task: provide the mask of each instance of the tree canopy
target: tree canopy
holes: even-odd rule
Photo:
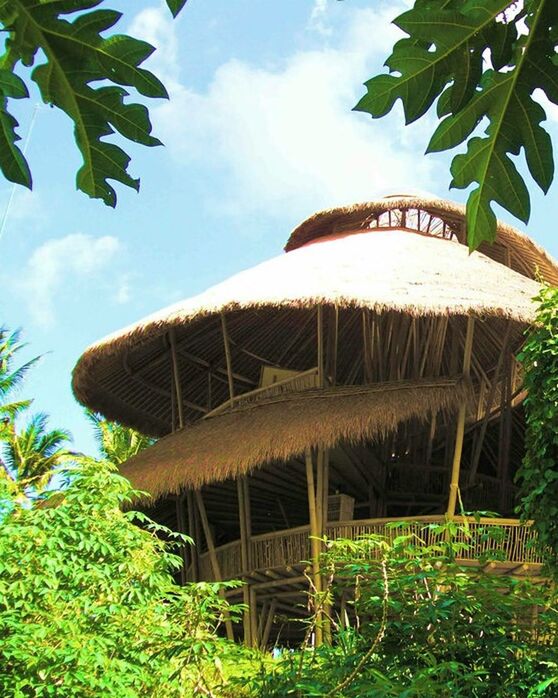
[[[37,86],[44,102],[64,111],[74,124],[75,139],[84,161],[77,174],[77,187],[91,197],[102,199],[106,205],[116,206],[116,193],[109,179],[139,190],[139,181],[128,173],[130,157],[119,145],[106,139],[116,133],[128,140],[148,146],[160,145],[160,141],[153,135],[147,108],[142,104],[127,101],[129,87],[146,98],[168,98],[167,91],[159,79],[141,65],[155,50],[150,44],[114,31],[123,15],[107,7],[104,0],[0,0],[0,24],[6,36],[5,49],[0,61],[0,169],[8,180],[32,188],[32,175],[27,161],[19,145],[18,123],[9,109],[9,100],[29,98],[26,69],[32,68],[30,78]],[[165,0],[175,18],[188,0]]]
[[[473,186],[467,201],[468,242],[471,249],[477,248],[483,240],[493,241],[496,233],[496,218],[491,205],[496,202],[525,223],[530,217],[530,196],[522,174],[518,168],[516,156],[523,153],[529,172],[536,183],[546,194],[554,177],[553,147],[550,135],[540,123],[546,119],[544,98],[558,105],[558,3],[552,0],[416,0],[413,8],[397,17],[393,22],[407,35],[396,43],[385,64],[390,73],[375,76],[366,83],[367,91],[354,109],[370,113],[375,118],[384,117],[401,99],[407,124],[424,116],[435,102],[439,122],[428,144],[427,152],[451,150],[466,142],[466,151],[455,156],[451,165],[451,187],[465,189]]]

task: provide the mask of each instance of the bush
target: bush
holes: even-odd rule
[[[429,545],[403,531],[394,537],[368,536],[357,541],[341,540],[330,542],[324,560],[326,578],[336,580],[329,593],[344,599],[345,614],[340,618],[331,618],[335,629],[332,645],[285,655],[271,670],[265,666],[253,683],[254,691],[263,698],[326,696],[332,697],[409,698],[515,698],[519,696],[551,695],[558,657],[555,641],[557,617],[554,588],[531,579],[485,572],[458,564],[455,557],[461,547],[473,544],[470,531],[453,523],[428,526],[436,542]],[[490,530],[480,529],[478,536],[490,535]]]
[[[114,473],[112,465],[86,460],[66,473],[68,487],[36,501],[18,499],[6,489],[0,495],[0,695],[6,698],[54,696],[58,698],[110,696],[116,698],[169,698],[207,692],[210,681],[213,695],[228,695],[220,665],[241,650],[217,636],[225,612],[237,613],[218,597],[219,585],[204,584],[179,587],[172,578],[182,562],[161,537],[177,542],[178,535],[156,526],[143,516],[141,528],[133,523],[140,515],[121,510],[134,494],[128,482]]]

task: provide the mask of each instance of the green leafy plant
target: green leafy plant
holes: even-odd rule
[[[558,652],[555,643],[558,617],[554,587],[528,578],[486,573],[482,568],[486,560],[480,560],[477,567],[466,567],[457,562],[465,547],[475,546],[489,531],[480,530],[473,535],[466,524],[450,523],[424,526],[424,539],[408,533],[404,524],[396,524],[387,536],[370,535],[355,541],[342,539],[330,542],[323,561],[325,577],[334,581],[331,590],[342,613],[329,619],[334,629],[332,644],[285,654],[273,667],[265,663],[253,682],[256,694],[268,698],[290,695],[299,697],[324,696],[331,698],[389,697],[408,698],[514,698],[518,696],[550,695]]]
[[[37,85],[44,102],[64,111],[74,124],[76,142],[83,158],[83,164],[77,174],[77,187],[90,196],[101,199],[109,206],[116,205],[116,192],[108,180],[113,180],[138,190],[140,182],[128,173],[130,157],[121,147],[107,138],[116,133],[131,141],[148,146],[160,145],[160,141],[151,134],[152,128],[145,105],[127,102],[129,86],[146,98],[168,98],[167,91],[157,77],[141,66],[154,50],[150,44],[116,32],[105,37],[121,20],[122,14],[106,7],[104,0],[0,0],[0,23],[6,36],[5,51],[0,61],[0,166],[5,178],[31,188],[32,180],[30,169],[23,153],[16,143],[21,139],[17,133],[18,123],[9,110],[9,100],[30,97],[25,80],[15,72],[18,67],[33,68],[29,78]],[[166,0],[171,12],[175,17],[186,4],[186,0]]]
[[[86,415],[93,427],[96,441],[102,458],[116,465],[123,463],[147,447],[155,443],[155,439],[145,436],[130,428],[104,418],[99,414],[86,410]]]
[[[393,21],[407,36],[396,43],[386,63],[390,73],[376,76],[367,82],[367,92],[354,109],[369,113],[376,118],[385,116],[399,99],[402,103],[407,124],[419,119],[437,102],[437,115],[440,121],[428,145],[427,152],[450,150],[466,142],[467,152],[455,156],[451,165],[452,187],[464,189],[474,185],[467,202],[468,244],[473,250],[482,242],[495,240],[496,220],[491,204],[495,202],[526,223],[530,214],[529,192],[513,158],[523,152],[530,174],[541,189],[546,193],[554,177],[553,151],[550,136],[540,123],[547,117],[534,91],[541,90],[551,102],[558,104],[558,71],[557,44],[558,4],[552,0],[526,0],[520,3],[507,0],[416,0],[413,8]]]
[[[556,570],[558,565],[558,288],[544,286],[537,298],[538,307],[536,321],[529,334],[519,358],[523,365],[525,376],[524,380],[527,396],[524,403],[526,417],[525,456],[517,477],[520,487],[520,512],[524,518],[532,518],[537,529],[540,543],[549,554],[552,569]]]
[[[3,514],[0,530],[0,695],[20,698],[49,696],[83,698],[109,695],[116,698],[227,695],[226,681],[218,669],[241,650],[218,636],[225,612],[236,618],[238,611],[219,598],[219,585],[209,584],[178,586],[173,577],[182,562],[171,550],[172,542],[182,542],[182,537],[149,521],[146,517],[123,509],[134,494],[128,482],[119,476],[109,464],[87,459],[66,470],[67,488],[24,503],[5,488],[0,493]]]

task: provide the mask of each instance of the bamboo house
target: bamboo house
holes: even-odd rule
[[[473,510],[497,512],[504,518],[472,520],[471,527],[492,524],[502,531],[498,539],[484,544],[498,549],[499,561],[490,565],[500,574],[533,574],[541,564],[530,526],[514,519],[514,475],[523,453],[522,375],[515,357],[533,318],[538,272],[550,283],[558,283],[558,265],[526,235],[500,223],[495,242],[469,255],[463,207],[443,200],[398,196],[317,213],[294,229],[282,254],[89,346],[74,369],[73,386],[77,398],[88,407],[160,440],[120,468],[136,488],[151,494],[143,503],[154,519],[192,535],[198,545],[185,551],[184,580],[245,580],[244,589],[233,591],[248,604],[242,629],[227,623],[229,637],[242,635],[248,644],[263,646],[279,632],[283,619],[306,613],[302,602],[310,579],[318,590],[321,583],[317,567],[321,537],[355,537],[368,532],[383,532],[386,523],[400,519],[417,528],[431,522]]]

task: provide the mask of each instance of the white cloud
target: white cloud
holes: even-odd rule
[[[59,238],[48,240],[34,251],[25,267],[20,288],[26,300],[32,318],[36,324],[45,327],[51,326],[55,320],[54,303],[56,296],[76,278],[80,280],[97,275],[113,260],[120,249],[119,241],[113,236],[96,237],[80,233],[75,233]]]
[[[131,275],[126,273],[127,274],[123,274],[119,280],[114,298],[115,302],[120,305],[124,305],[130,302],[132,295]]]
[[[328,12],[328,0],[314,0],[314,4],[310,15],[309,24],[309,28],[325,36],[330,36],[334,30],[327,24],[326,19]]]
[[[199,167],[209,168],[224,176],[225,184],[217,183],[213,201],[208,202],[215,210],[237,216],[257,213],[302,215],[316,208],[366,199],[389,192],[415,188],[434,188],[434,164],[422,156],[426,141],[409,137],[398,110],[388,118],[374,121],[365,115],[350,111],[364,91],[361,83],[377,71],[399,34],[390,22],[406,3],[389,3],[374,10],[347,10],[344,29],[326,40],[328,44],[316,50],[300,51],[286,58],[279,68],[255,65],[236,60],[228,61],[217,70],[206,91],[200,94],[182,86],[175,89],[170,102],[156,109],[154,118],[168,150],[181,161],[192,162]],[[313,9],[322,17],[326,6],[317,1]]]
[[[161,3],[157,6],[145,8],[134,17],[127,32],[136,38],[146,41],[155,47],[155,51],[145,64],[145,67],[155,73],[169,89],[175,84],[178,78],[179,67],[178,62],[178,41],[176,31],[176,24],[177,20],[173,20],[167,6]]]

